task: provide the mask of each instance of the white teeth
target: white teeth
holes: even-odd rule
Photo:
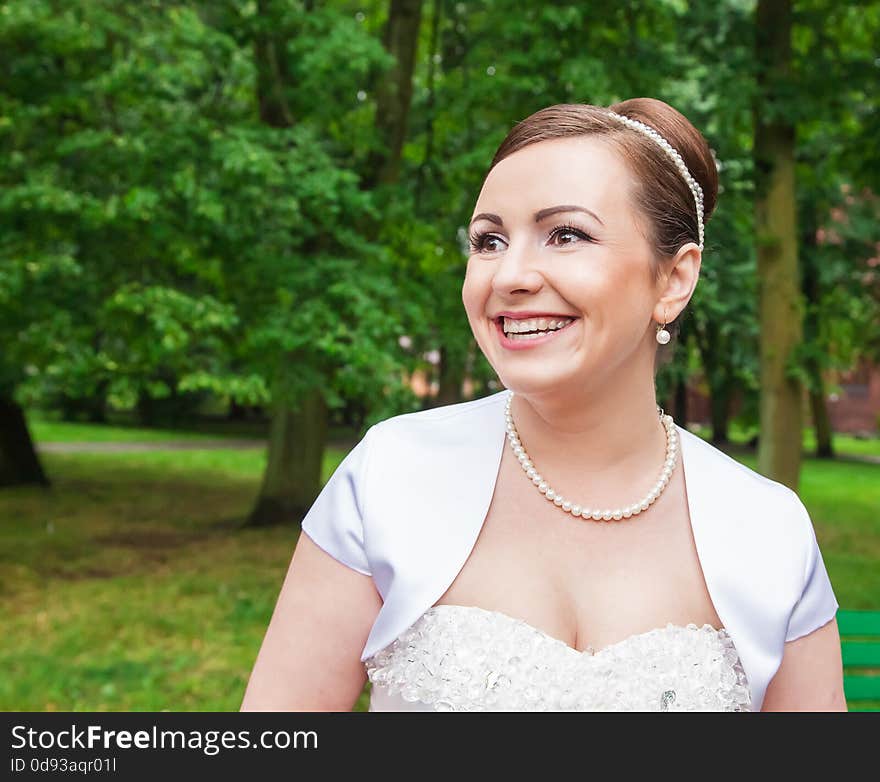
[[[541,333],[537,333],[536,332],[524,334],[512,333],[508,335],[509,338],[515,340],[531,340],[541,337],[550,332]]]
[[[534,331],[546,331],[558,330],[574,320],[574,318],[553,319],[541,318],[537,318],[526,320],[517,320],[505,317],[503,320],[503,329],[505,333],[518,333]]]

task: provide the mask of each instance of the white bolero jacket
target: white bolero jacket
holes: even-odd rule
[[[507,390],[480,399],[391,417],[372,426],[341,462],[302,521],[302,529],[321,548],[348,567],[372,577],[383,602],[361,654],[362,662],[393,641],[441,597],[464,565],[475,543],[489,508],[507,440],[504,413]],[[707,587],[717,613],[734,642],[751,686],[752,710],[760,710],[767,686],[781,663],[785,643],[821,627],[835,616],[838,606],[817,542],[810,516],[796,492],[749,469],[688,430],[677,425],[692,531]]]

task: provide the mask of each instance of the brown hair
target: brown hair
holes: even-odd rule
[[[657,281],[665,265],[686,242],[699,243],[696,210],[693,194],[674,164],[655,142],[608,115],[608,110],[642,122],[655,129],[679,152],[691,174],[702,187],[704,199],[704,226],[715,208],[718,189],[717,167],[709,145],[700,132],[677,110],[663,101],[651,98],[633,98],[612,105],[606,108],[587,104],[558,104],[537,111],[513,127],[496,151],[488,171],[506,157],[527,146],[541,141],[573,136],[596,135],[604,138],[615,147],[633,173],[638,184],[634,196],[637,208],[647,218],[646,237],[655,250],[655,263],[651,272]],[[675,335],[678,330],[677,318],[670,331]]]

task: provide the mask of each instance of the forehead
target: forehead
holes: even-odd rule
[[[595,136],[578,136],[543,141],[528,145],[502,160],[489,172],[479,196],[476,211],[495,212],[505,219],[520,214],[530,214],[542,208],[556,204],[578,204],[596,211],[603,220],[628,208],[628,197],[633,184],[631,173],[618,152],[605,140]]]

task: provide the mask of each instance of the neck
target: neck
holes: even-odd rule
[[[561,490],[584,491],[587,499],[619,504],[634,501],[642,488],[650,489],[665,458],[666,434],[659,417],[653,383],[607,386],[603,390],[585,389],[566,394],[557,391],[515,394],[510,409],[520,440],[538,471]]]

